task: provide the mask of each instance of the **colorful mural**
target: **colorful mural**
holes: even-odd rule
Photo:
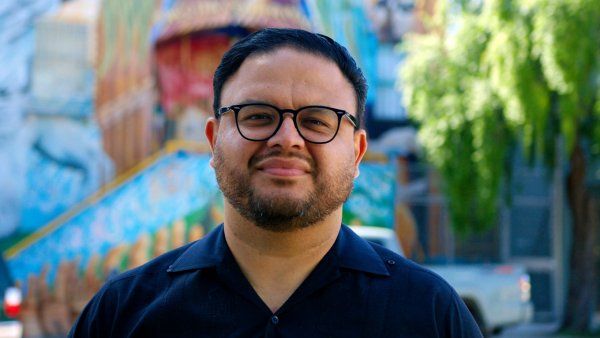
[[[212,83],[213,74],[222,56],[236,38],[236,32],[242,36],[248,34],[246,30],[235,31],[231,29],[227,30],[209,30],[186,35],[157,43],[155,48],[158,85],[160,89],[160,106],[165,115],[167,126],[171,127],[167,132],[166,139],[177,139],[205,143],[204,130],[206,119],[213,115],[212,110],[212,98],[213,94]]]
[[[56,221],[7,251],[8,264],[15,279],[25,281],[29,273],[39,274],[44,267],[48,268],[48,279],[52,279],[61,262],[78,261],[82,270],[93,256],[104,256],[116,247],[130,247],[144,235],[156,239],[157,234],[168,229],[171,234],[174,224],[181,222],[179,232],[188,233],[193,226],[200,226],[204,234],[222,221],[222,198],[212,169],[209,165],[209,154],[180,149],[160,155],[144,169],[110,190],[85,202],[78,208],[60,217]],[[393,228],[396,167],[393,161],[363,163],[360,168],[361,174],[355,183],[355,189],[345,206],[344,221],[350,224],[364,224]]]
[[[179,39],[170,40],[158,45],[156,49],[156,60],[158,71],[158,77],[160,89],[160,97],[162,106],[168,115],[173,115],[184,110],[185,106],[192,106],[203,100],[212,100],[212,82],[213,74],[222,56],[231,44],[231,37],[226,34],[220,34],[205,34],[187,35]]]
[[[316,30],[331,37],[347,48],[356,60],[363,72],[370,88],[375,88],[377,79],[377,65],[376,60],[378,45],[377,37],[373,28],[369,23],[364,0],[340,0],[336,1],[322,0],[313,0],[313,20]],[[375,99],[375,91],[370,90],[367,99],[367,103],[372,103]]]
[[[95,95],[95,115],[102,132],[104,147],[114,162],[118,174],[130,168],[159,148],[153,138],[152,120],[155,103],[155,81],[153,77],[152,48],[153,48],[152,31],[154,19],[160,9],[161,0],[134,0],[130,1],[110,0],[102,0],[98,17],[96,55],[97,61]]]
[[[309,14],[305,0],[164,0],[162,13],[156,25],[161,27],[159,40],[164,40],[200,31],[229,27],[243,27],[252,30],[268,27],[289,27],[310,29]]]
[[[24,280],[29,273],[39,273],[45,265],[49,266],[49,279],[60,262],[78,259],[85,265],[93,255],[105,255],[112,247],[135,242],[142,233],[154,233],[162,227],[200,209],[208,208],[213,201],[218,190],[206,154],[196,154],[184,152],[177,152],[165,156],[142,172],[86,208],[70,215],[63,222],[59,220],[21,245],[33,242],[22,249],[17,248],[7,253],[9,267],[15,279]]]
[[[394,213],[396,181],[397,171],[395,161],[389,161],[368,162],[363,162],[360,166],[360,176],[356,179],[353,191],[350,197],[344,206],[343,222],[352,225],[366,225],[390,228],[394,229]]]
[[[11,0],[0,5],[0,63],[5,66],[0,71],[0,187],[0,248],[3,249],[31,233],[112,179],[112,163],[102,149],[97,126],[93,118],[93,59],[91,55],[91,44],[95,22],[94,2],[90,0],[73,1],[59,5],[59,1],[36,0],[26,4]]]

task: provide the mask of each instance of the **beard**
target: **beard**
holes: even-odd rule
[[[347,200],[353,188],[354,176],[354,166],[352,161],[343,165],[328,173],[322,172],[312,159],[299,154],[287,154],[277,149],[266,154],[254,156],[250,159],[246,168],[240,168],[232,165],[233,161],[227,161],[217,141],[213,160],[218,184],[225,197],[241,216],[261,228],[275,232],[286,232],[308,227],[320,221],[337,209]],[[252,185],[250,174],[255,171],[253,164],[272,156],[285,157],[294,157],[302,159],[310,164],[313,189],[308,190],[304,196],[298,197],[284,192],[275,194],[268,191],[261,192]],[[300,183],[284,180],[273,180],[273,184],[282,188]]]

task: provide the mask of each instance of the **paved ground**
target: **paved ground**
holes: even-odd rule
[[[578,336],[568,335],[563,335],[555,334],[556,328],[557,328],[555,324],[529,324],[506,330],[504,333],[498,336],[494,336],[494,338],[539,338],[578,338]]]

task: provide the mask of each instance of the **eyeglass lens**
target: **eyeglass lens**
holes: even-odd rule
[[[302,137],[311,142],[326,142],[332,139],[338,130],[339,118],[336,112],[330,109],[318,107],[306,107],[298,112],[296,119],[296,125]],[[269,106],[256,104],[245,106],[239,110],[237,117],[237,121],[239,129],[243,136],[249,139],[256,140],[263,140],[272,136],[280,123],[281,116],[275,108]]]

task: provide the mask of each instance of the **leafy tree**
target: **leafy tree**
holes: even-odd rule
[[[483,230],[495,224],[501,184],[511,174],[509,163],[515,141],[524,144],[529,159],[542,159],[550,169],[556,165],[556,149],[562,147],[569,158],[566,186],[572,221],[569,285],[562,328],[577,332],[589,331],[596,298],[597,272],[595,267],[597,260],[593,248],[598,242],[597,234],[600,227],[600,200],[586,180],[590,166],[600,160],[600,0],[465,0],[455,1],[439,0],[430,33],[411,36],[405,43],[408,57],[401,73],[401,81],[408,112],[420,125],[420,137],[429,159],[441,172],[449,202],[451,222],[456,230],[463,233]]]

